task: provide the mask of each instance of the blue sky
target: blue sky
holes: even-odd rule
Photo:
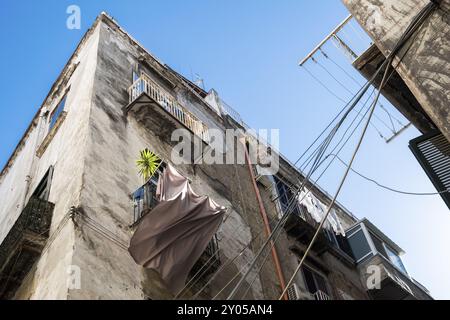
[[[295,160],[343,105],[317,84],[297,64],[328,32],[349,14],[339,0],[306,1],[300,0],[261,0],[233,1],[229,0],[157,1],[21,1],[3,0],[0,5],[0,27],[3,46],[0,52],[0,86],[2,90],[0,113],[0,167],[5,163],[48,91],[84,33],[101,11],[106,11],[148,49],[166,63],[190,78],[195,73],[201,75],[207,88],[215,88],[224,100],[236,108],[253,128],[280,128],[281,149],[291,160]],[[426,286],[436,298],[450,298],[450,252],[446,246],[450,241],[450,213],[439,196],[417,197],[400,195],[385,191],[351,174],[338,201],[359,217],[367,217],[405,250],[404,262],[411,275]],[[384,184],[404,190],[420,192],[434,192],[434,189],[408,148],[408,141],[420,134],[412,127],[390,144],[386,143],[371,129],[353,167]],[[66,7],[71,4],[80,5],[82,16],[81,30],[67,30],[66,25]],[[330,193],[334,192],[344,168],[339,163],[334,165],[320,184]],[[347,93],[318,70],[317,66],[311,65],[311,71],[316,72],[339,96],[348,97]],[[328,53],[357,76],[339,52],[326,47]],[[352,87],[348,78],[344,84]],[[343,155],[348,159],[348,151]]]

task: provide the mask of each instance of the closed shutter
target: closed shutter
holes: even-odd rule
[[[450,190],[450,143],[438,130],[433,132],[429,133],[410,141],[410,148],[434,185],[439,192],[447,190]],[[450,193],[446,192],[441,194],[443,199],[450,209]]]

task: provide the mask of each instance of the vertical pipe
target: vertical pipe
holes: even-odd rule
[[[255,193],[261,215],[263,219],[266,235],[269,236],[272,232],[267,215],[256,181],[254,173],[252,166],[250,162],[249,155],[246,146],[244,142],[244,150],[245,158],[249,171],[252,183]],[[282,291],[285,292],[285,281],[281,266],[275,245],[272,240],[270,243],[272,256],[276,271]],[[283,298],[284,300],[288,300],[287,293],[284,293]]]

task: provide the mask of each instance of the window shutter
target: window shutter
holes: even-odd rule
[[[450,143],[439,131],[435,131],[421,136],[413,140],[411,140],[409,146],[413,153],[436,188],[439,192],[447,190],[450,190]],[[450,209],[450,193],[446,192],[441,194],[442,198]]]

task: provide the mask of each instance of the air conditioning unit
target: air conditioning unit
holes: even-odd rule
[[[298,284],[292,284],[288,289],[287,293],[288,295],[289,300],[300,300],[301,294],[299,289],[297,285]]]

